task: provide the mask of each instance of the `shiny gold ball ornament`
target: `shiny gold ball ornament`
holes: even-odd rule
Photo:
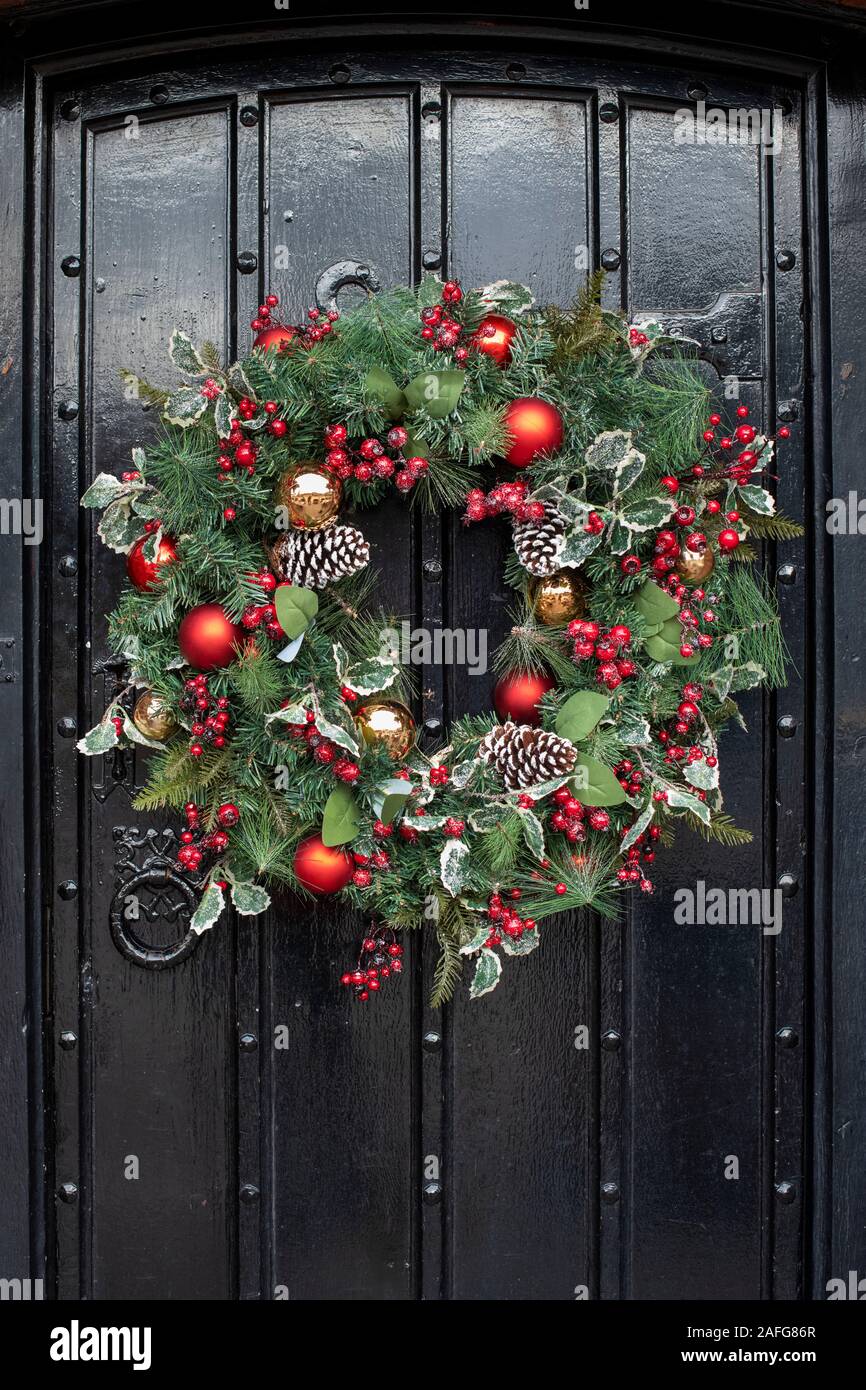
[[[535,615],[543,625],[554,627],[562,625],[585,614],[588,584],[572,570],[560,570],[547,577],[541,578],[532,586],[531,594]]]
[[[414,744],[416,735],[416,725],[411,711],[400,701],[374,698],[365,702],[355,713],[355,722],[366,743],[384,747],[394,762],[404,758]]]
[[[342,497],[342,481],[323,466],[312,462],[305,462],[294,466],[280,479],[275,492],[275,501],[278,505],[286,507],[292,528],[311,531],[322,529],[332,523],[336,518]]]
[[[176,731],[178,724],[171,710],[164,700],[149,689],[138,697],[133,712],[133,722],[140,733],[154,740],[163,741],[167,739]]]
[[[676,563],[675,570],[686,583],[695,584],[705,579],[713,572],[715,563],[713,550],[708,544],[703,551],[699,553],[691,551],[684,547]]]

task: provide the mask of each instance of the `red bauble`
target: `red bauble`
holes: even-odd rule
[[[313,835],[300,842],[295,853],[293,867],[299,882],[312,892],[319,894],[331,894],[339,891],[351,881],[354,865],[351,855],[341,847],[326,847],[319,835]]]
[[[235,646],[242,641],[243,629],[229,621],[220,605],[214,603],[200,605],[190,611],[182,621],[178,633],[178,641],[181,652],[188,663],[201,670],[207,670],[226,665],[234,659]]]
[[[507,408],[505,422],[513,441],[505,456],[507,461],[515,467],[521,468],[526,466],[542,453],[553,453],[561,446],[563,438],[563,422],[559,411],[551,404],[538,398],[529,397],[515,399]]]
[[[555,682],[551,675],[514,671],[506,674],[496,685],[493,695],[495,709],[501,720],[510,719],[519,724],[537,725],[541,721],[537,705],[542,696],[555,687]]]
[[[163,536],[160,541],[156,561],[149,561],[145,559],[142,552],[146,543],[152,538],[147,533],[133,545],[127,556],[127,569],[130,580],[139,590],[146,590],[152,586],[157,579],[162,566],[176,559],[177,553],[175,542],[169,537]]]
[[[472,338],[472,344],[476,350],[488,355],[500,368],[507,366],[511,358],[511,344],[516,332],[516,325],[504,315],[497,313],[489,313],[482,321]]]
[[[264,351],[269,350],[280,352],[287,351],[292,342],[297,335],[297,329],[291,326],[272,325],[258,333],[254,340],[254,346]]]

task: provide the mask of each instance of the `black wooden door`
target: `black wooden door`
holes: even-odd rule
[[[784,695],[745,701],[750,732],[727,736],[726,808],[755,834],[753,846],[720,853],[695,838],[661,862],[656,899],[636,903],[620,926],[583,918],[548,934],[542,949],[487,1001],[427,1009],[432,960],[416,948],[401,988],[369,1009],[351,1008],[334,983],[360,927],[343,912],[281,905],[264,925],[224,924],[175,967],[154,973],[129,963],[110,935],[110,911],[134,878],[149,940],[170,941],[185,931],[180,890],[164,873],[172,830],[130,809],[142,772],[139,752],[83,762],[64,733],[93,724],[120,674],[105,662],[105,621],[122,579],[121,564],[92,537],[76,500],[97,470],[119,471],[156,424],[141,402],[125,397],[118,368],[164,383],[168,334],[179,322],[232,353],[248,344],[246,322],[266,286],[300,316],[325,268],[348,257],[373,267],[386,285],[441,268],[474,285],[505,276],[529,283],[540,302],[568,302],[590,265],[607,267],[607,303],[659,318],[700,344],[710,379],[768,421],[801,417],[810,362],[804,323],[804,79],[739,67],[701,72],[649,51],[622,61],[544,44],[453,51],[383,42],[328,50],[271,44],[233,61],[224,48],[188,65],[119,67],[91,82],[58,77],[45,85],[46,165],[40,170],[50,554],[43,554],[43,679],[50,682],[49,742],[54,818],[43,849],[49,911],[48,1071],[53,1119],[50,1180],[56,1293],[63,1298],[794,1298],[803,1291],[804,1047],[777,1044],[781,1027],[802,1039],[807,960],[800,875],[812,840],[804,792],[804,740],[776,738],[780,716],[802,723],[812,650],[802,581],[778,588],[796,671]],[[424,624],[488,628],[492,647],[508,625],[503,533],[419,520],[397,501],[364,520],[388,602]],[[672,890],[701,878],[717,886],[785,884],[785,929],[777,939],[750,929],[675,926]],[[677,112],[702,100],[717,107],[777,109],[779,141],[772,161],[757,143],[683,144],[674,139]],[[436,667],[421,676],[426,738],[459,712],[489,709],[491,680]],[[785,512],[805,511],[801,428],[777,488]]]

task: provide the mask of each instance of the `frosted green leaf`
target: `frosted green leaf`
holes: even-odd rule
[[[201,418],[209,403],[199,390],[189,387],[183,387],[170,395],[165,405],[164,416],[167,422],[185,428],[194,424]]]
[[[225,908],[225,901],[223,892],[217,883],[212,881],[205,890],[190,920],[191,929],[199,935],[213,927]]]
[[[470,852],[468,846],[461,840],[453,838],[446,841],[440,856],[440,877],[443,885],[452,897],[458,894],[463,884]]]
[[[240,915],[257,915],[266,910],[270,906],[271,900],[269,895],[264,888],[251,882],[234,882],[231,889],[232,902],[235,909]]]
[[[492,950],[485,948],[480,951],[469,992],[472,1000],[476,999],[492,991],[498,983],[502,972],[502,965],[499,956]]]
[[[188,335],[180,329],[175,329],[171,335],[169,346],[169,354],[175,366],[185,374],[195,376],[204,374],[207,370],[192,342]]]

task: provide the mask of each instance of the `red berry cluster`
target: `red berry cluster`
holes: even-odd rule
[[[593,658],[599,663],[596,673],[596,680],[610,690],[617,689],[623,679],[637,675],[637,668],[633,660],[624,653],[631,643],[631,631],[625,624],[616,624],[608,628],[601,628],[598,623],[591,620],[574,619],[567,627],[568,636],[574,638],[573,657],[575,662]]]
[[[206,853],[221,854],[228,848],[229,837],[226,831],[239,822],[240,814],[235,803],[224,803],[217,810],[217,820],[220,828],[206,833],[202,831],[198,807],[194,802],[188,802],[183,809],[188,827],[180,834],[181,846],[177,856],[179,865],[183,868],[192,871],[198,870]],[[226,882],[219,880],[219,886],[225,888]]]
[[[636,768],[630,759],[624,759],[614,767],[614,772],[627,795],[636,796],[642,791],[644,778],[643,770]]]
[[[399,976],[402,971],[403,948],[394,938],[394,933],[380,929],[376,934],[365,937],[362,942],[357,965],[354,971],[344,973],[341,978],[342,986],[351,987],[356,998],[361,1002],[367,1002],[371,993],[377,993],[385,982],[392,976]]]
[[[492,924],[489,934],[484,945],[490,947],[500,945],[504,936],[518,940],[524,932],[536,930],[536,922],[531,918],[521,918],[519,912],[503,900],[503,896],[514,902],[521,898],[521,889],[513,888],[504,892],[494,893],[488,900],[487,915]]]
[[[222,388],[214,379],[209,377],[205,381],[200,389],[200,394],[209,401],[217,399],[222,392]]]
[[[639,329],[632,326],[629,330],[629,343],[631,347],[638,348],[646,345],[649,341],[648,336]]]
[[[324,316],[318,308],[311,307],[308,312],[309,327],[303,330],[287,329],[287,337],[297,337],[303,347],[310,347],[332,332],[332,325],[340,318],[338,310],[330,310]],[[279,297],[272,293],[267,295],[265,302],[259,306],[257,315],[251,321],[250,326],[253,331],[259,333],[282,326],[274,321],[272,311],[279,305]]]
[[[440,303],[423,309],[420,316],[422,324],[421,337],[431,344],[435,352],[452,351],[456,362],[464,363],[468,355],[468,349],[459,342],[464,330],[462,324],[453,316],[452,307],[460,303],[463,297],[463,292],[458,282],[449,279],[443,286]]]
[[[730,481],[739,486],[749,483],[756,471],[761,471],[761,460],[771,441],[765,438],[756,448],[751,447],[757,439],[757,430],[746,422],[749,414],[748,406],[740,405],[735,413],[740,421],[731,434],[723,433],[718,437],[716,432],[722,425],[722,417],[714,412],[709,417],[702,438],[706,447],[704,458],[690,468],[691,478],[705,481]],[[677,493],[681,480],[670,474],[661,479],[661,484],[673,496]],[[783,440],[790,438],[790,430],[784,425],[777,432],[776,439]],[[712,515],[721,509],[717,502],[714,507],[707,506]],[[734,549],[734,544],[726,545],[720,541],[722,548]]]
[[[528,486],[522,482],[506,482],[497,485],[487,494],[480,488],[471,489],[467,496],[467,508],[463,518],[464,524],[483,520],[507,512],[511,514],[516,522],[541,521],[545,519],[545,507],[540,501],[526,501]]]
[[[315,713],[308,709],[305,724],[288,724],[289,735],[294,739],[303,739],[307,748],[317,762],[330,767],[336,777],[340,780],[349,784],[356,782],[360,774],[360,766],[344,755],[337,744],[322,735],[315,724]],[[285,700],[282,707],[287,706],[291,701]]]
[[[696,743],[687,747],[676,741],[689,734],[691,726],[699,717],[699,704],[703,696],[703,689],[698,683],[690,682],[683,687],[682,700],[678,706],[675,718],[657,732],[658,741],[665,747],[664,762],[669,765],[689,764],[705,760],[710,768],[717,766],[717,758],[712,754],[707,755]],[[693,794],[703,801],[706,797],[706,791],[692,787]]]
[[[192,712],[191,737],[189,752],[193,758],[202,757],[205,742],[217,749],[224,748],[226,741],[226,730],[230,721],[230,702],[227,696],[214,697],[208,689],[209,675],[201,673],[185,681],[184,693],[179,702],[181,709]]]
[[[554,793],[553,800],[556,808],[549,817],[549,825],[551,829],[564,835],[569,843],[583,843],[587,836],[587,828],[603,832],[609,829],[611,823],[609,814],[604,808],[587,808],[565,786]]]
[[[369,855],[353,851],[352,857],[356,867],[351,878],[354,886],[362,889],[367,888],[371,885],[373,878],[373,870],[387,872],[391,867],[391,859],[385,848],[379,848]],[[374,824],[374,832],[384,837],[383,832],[389,832],[391,828],[378,821]]]
[[[377,437],[366,437],[356,449],[348,443],[348,431],[343,423],[327,425],[324,434],[324,442],[327,450],[325,462],[330,471],[342,480],[353,479],[362,484],[391,479],[400,491],[408,492],[429,469],[429,460],[420,456],[404,457],[403,450],[409,438],[408,431],[398,424],[388,431],[385,445]],[[391,449],[393,456],[387,452],[386,446]]]
[[[275,605],[270,601],[249,604],[243,612],[241,622],[244,628],[250,631],[260,628],[272,639],[282,639],[286,636],[277,618]],[[268,571],[262,571],[248,575],[249,579],[258,585],[267,593],[271,593],[276,589],[277,581],[273,574]]]

